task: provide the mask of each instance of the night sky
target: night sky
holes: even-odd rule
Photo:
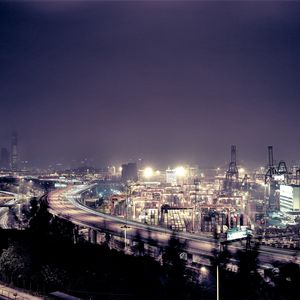
[[[230,144],[237,144],[239,160],[251,164],[264,165],[267,161],[267,145],[274,145],[276,160],[285,159],[288,163],[300,161],[299,115],[300,104],[300,2],[149,2],[142,1],[132,2],[53,2],[39,1],[31,2],[19,1],[10,3],[3,1],[0,6],[0,147],[8,146],[12,130],[18,130],[21,157],[35,165],[45,166],[50,163],[67,163],[87,157],[94,159],[95,165],[124,162],[141,158],[158,166],[184,162],[210,166],[215,166],[229,160]]]

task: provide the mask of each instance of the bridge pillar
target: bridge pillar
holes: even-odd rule
[[[88,242],[91,242],[91,228],[88,228]]]
[[[89,227],[88,236],[88,241],[91,243],[96,244],[97,242],[97,231],[90,228]]]
[[[95,244],[97,243],[97,231],[90,228],[88,230],[88,242]]]
[[[101,231],[97,231],[97,243],[102,244],[106,242],[106,235],[105,233]]]
[[[75,244],[78,242],[79,232],[79,226],[77,225],[75,225],[73,232],[74,245]]]

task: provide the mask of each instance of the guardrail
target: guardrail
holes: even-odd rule
[[[3,296],[9,299],[20,300],[28,300],[31,298],[24,297],[17,294],[19,293],[15,292],[9,291],[5,289],[1,288],[0,289],[0,296]]]

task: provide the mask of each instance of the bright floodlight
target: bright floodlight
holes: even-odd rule
[[[241,174],[245,173],[245,169],[244,168],[240,168],[239,171],[239,173],[243,173]]]
[[[153,176],[154,172],[152,168],[150,167],[146,167],[143,172],[143,176],[146,178],[151,178]]]
[[[186,175],[186,169],[184,167],[180,166],[176,168],[175,169],[175,173],[178,177],[182,177]]]

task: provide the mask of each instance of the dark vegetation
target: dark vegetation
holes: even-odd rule
[[[108,244],[110,237],[107,233],[107,243],[100,245],[96,245],[74,238],[74,225],[67,221],[54,217],[48,213],[46,202],[37,203],[33,201],[33,210],[29,216],[29,229],[20,231],[14,230],[0,230],[0,279],[9,284],[45,295],[51,292],[58,290],[86,299],[216,299],[216,269],[218,265],[220,272],[220,299],[298,299],[299,271],[299,266],[291,262],[287,264],[273,263],[278,267],[279,273],[268,273],[264,274],[270,279],[268,283],[257,271],[258,257],[258,245],[253,245],[250,249],[238,251],[235,256],[238,262],[239,269],[237,273],[227,271],[226,267],[232,256],[225,246],[221,251],[214,251],[210,266],[206,277],[199,283],[197,273],[186,266],[185,262],[180,255],[185,251],[185,242],[177,239],[176,234],[172,236],[167,247],[161,250],[162,254],[160,263],[150,257],[141,241],[136,244],[136,256],[130,256],[118,251],[109,249]]]
[[[58,290],[86,299],[195,299],[199,299],[200,291],[195,284],[190,283],[184,276],[184,262],[179,257],[182,245],[174,236],[170,241],[170,245],[165,250],[163,257],[164,265],[145,254],[142,245],[137,245],[137,252],[142,255],[130,256],[118,251],[109,249],[107,244],[95,245],[82,240],[74,243],[74,224],[52,216],[47,210],[46,204],[42,202],[29,222],[29,229],[20,231],[14,230],[0,230],[0,248],[3,249],[0,258],[0,277],[2,281],[12,285],[46,295],[51,292]]]
[[[263,274],[259,274],[258,269],[262,270],[260,266],[258,256],[259,252],[259,243],[254,243],[250,246],[239,250],[233,255],[228,251],[226,245],[222,247],[223,249],[219,251],[215,250],[211,259],[212,269],[216,270],[217,264],[219,267],[220,289],[220,299],[226,299],[249,300],[255,299],[266,300],[272,299],[277,300],[295,300],[299,298],[298,290],[297,286],[300,282],[300,272],[299,265],[295,263],[291,260],[289,263],[277,262],[272,262],[273,266],[278,267],[275,269],[266,269]],[[238,267],[237,272],[228,272],[226,269],[226,265],[230,262],[230,258],[235,259]],[[213,276],[212,282],[216,282],[215,276]],[[216,272],[211,273],[216,274]]]

